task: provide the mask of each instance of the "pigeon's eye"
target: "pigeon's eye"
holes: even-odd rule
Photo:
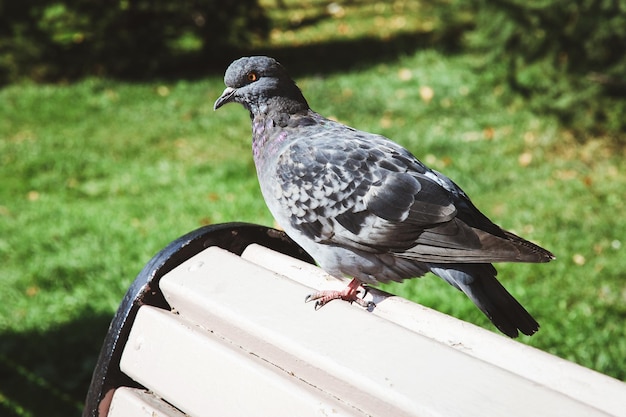
[[[247,74],[247,77],[248,81],[253,82],[257,80],[258,78],[258,74],[256,72],[252,71]]]

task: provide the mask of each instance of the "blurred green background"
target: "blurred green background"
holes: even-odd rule
[[[144,264],[170,241],[202,225],[233,221],[274,225],[259,192],[250,150],[250,127],[247,113],[234,105],[214,114],[212,105],[223,89],[222,75],[230,60],[249,54],[269,54],[287,66],[315,110],[357,128],[383,134],[404,145],[426,163],[452,177],[495,222],[554,251],[558,260],[546,265],[499,264],[500,280],[541,323],[541,332],[520,341],[626,381],[626,228],[624,224],[626,117],[626,0],[612,1],[370,1],[274,0],[216,1],[92,1],[82,0],[13,2],[0,0],[0,341],[0,414],[10,416],[79,416],[102,339],[124,293]],[[440,280],[430,276],[384,287],[390,291],[495,331],[486,318],[462,295]]]

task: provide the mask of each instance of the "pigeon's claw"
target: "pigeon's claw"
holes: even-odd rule
[[[304,302],[316,301],[314,306],[315,310],[318,310],[329,302],[336,299],[341,299],[351,303],[354,302],[371,312],[375,308],[375,303],[371,301],[366,301],[359,296],[360,291],[358,289],[361,284],[357,279],[353,279],[346,288],[340,291],[336,290],[326,290],[320,291],[307,295]],[[363,296],[367,295],[367,288],[364,288]]]

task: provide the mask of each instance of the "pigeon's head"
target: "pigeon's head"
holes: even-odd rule
[[[308,110],[308,104],[299,89],[281,64],[272,58],[264,56],[241,57],[232,63],[226,71],[224,78],[226,88],[222,94],[216,101],[214,105],[214,111],[230,102],[240,103],[254,115],[274,111],[292,114]]]

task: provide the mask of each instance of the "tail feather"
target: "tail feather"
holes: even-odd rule
[[[458,289],[464,292],[501,332],[512,338],[517,337],[520,331],[526,335],[532,335],[539,329],[539,325],[536,321],[520,303],[500,284],[496,278],[497,270],[490,264],[439,264],[437,265],[430,265],[431,271]]]

